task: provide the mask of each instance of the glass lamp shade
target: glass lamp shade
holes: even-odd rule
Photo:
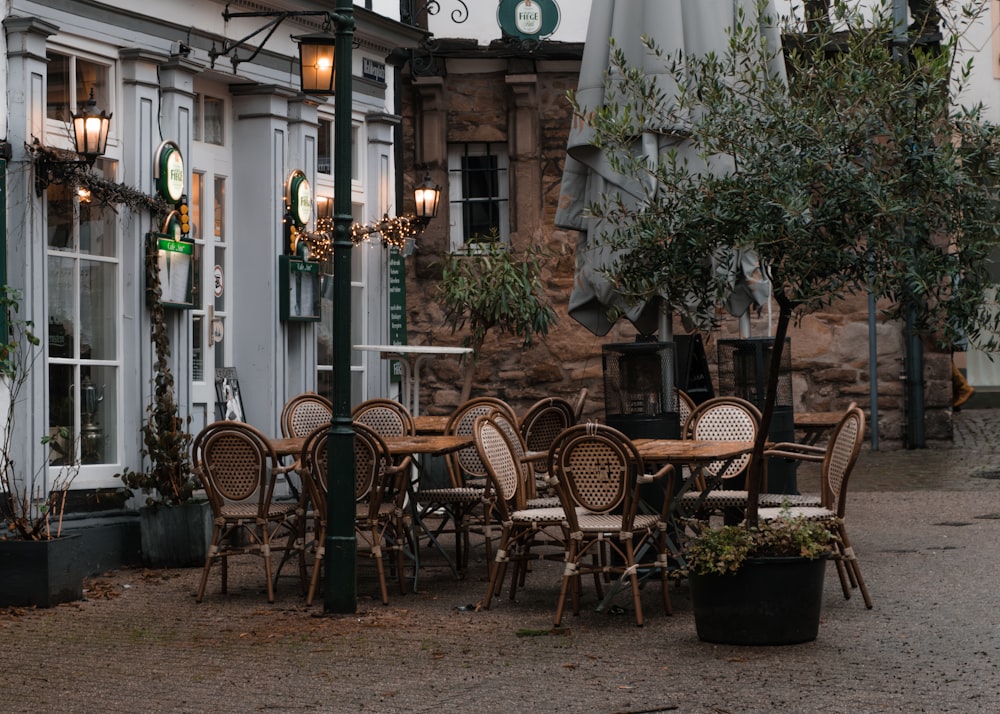
[[[102,110],[97,109],[92,89],[90,97],[79,113],[72,114],[72,120],[76,152],[91,162],[105,153],[109,132],[111,115]]]
[[[315,95],[334,95],[335,66],[334,62],[336,42],[334,36],[326,32],[320,32],[297,37],[299,44],[301,79],[301,88],[304,93]]]
[[[436,217],[438,210],[441,192],[439,186],[433,183],[429,175],[430,174],[426,174],[423,182],[416,187],[414,192],[415,204],[415,213],[418,219],[426,222]]]

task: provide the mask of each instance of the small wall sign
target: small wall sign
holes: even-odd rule
[[[286,204],[296,225],[300,228],[305,226],[311,218],[312,212],[312,195],[310,185],[303,171],[296,169],[290,173],[286,183]]]
[[[321,320],[321,300],[319,263],[279,254],[279,315],[282,320],[294,322],[315,322]]]
[[[498,24],[507,35],[524,40],[537,40],[545,38],[553,34],[558,26],[559,22],[559,10],[554,0],[500,0],[497,12]]]
[[[149,233],[147,239],[150,243],[150,249],[155,251],[157,268],[160,286],[160,303],[163,308],[189,309],[194,306],[193,293],[193,265],[194,243],[176,240],[170,235],[159,233]]]
[[[160,196],[172,203],[177,203],[184,196],[185,180],[185,171],[184,162],[178,145],[172,141],[165,141],[160,144],[155,153],[154,164],[154,179],[157,191]]]

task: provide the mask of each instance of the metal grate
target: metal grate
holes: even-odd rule
[[[720,394],[741,397],[763,410],[773,344],[773,337],[732,340],[718,340],[718,381]],[[786,338],[782,353],[775,407],[791,407],[793,403],[790,338]]]

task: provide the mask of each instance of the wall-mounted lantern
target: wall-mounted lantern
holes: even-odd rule
[[[74,137],[74,148],[77,158],[71,158],[72,152],[63,151],[45,147],[35,138],[32,144],[27,147],[34,160],[36,174],[35,179],[37,193],[41,195],[50,183],[66,183],[67,179],[81,172],[86,173],[106,151],[112,114],[98,108],[91,88],[90,97],[77,112],[70,114]]]

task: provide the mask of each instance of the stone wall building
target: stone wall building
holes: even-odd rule
[[[524,350],[516,336],[489,334],[474,366],[473,395],[498,395],[522,410],[539,398],[552,395],[574,398],[583,387],[589,391],[583,417],[604,419],[602,344],[635,341],[638,332],[623,319],[606,335],[598,338],[566,314],[575,271],[577,233],[554,227],[569,128],[573,119],[567,92],[577,85],[582,44],[545,42],[529,48],[497,39],[487,47],[470,40],[441,40],[432,53],[415,53],[402,69],[402,164],[425,168],[443,189],[439,216],[418,239],[414,252],[406,261],[407,329],[410,344],[461,344],[467,333],[451,333],[436,295],[443,253],[455,247],[456,223],[460,229],[461,168],[455,157],[466,151],[485,151],[507,160],[506,180],[510,245],[519,252],[531,245],[543,245],[552,255],[543,272],[547,295],[559,319],[548,335]],[[906,443],[904,339],[900,325],[875,317],[877,368],[869,367],[869,309],[864,294],[839,301],[825,311],[809,315],[791,329],[794,410],[838,410],[855,400],[871,415],[871,383],[877,380],[877,433],[885,449]],[[928,443],[951,440],[950,355],[927,344],[925,355],[925,436]],[[448,414],[459,402],[463,373],[457,361],[441,359],[427,362],[423,375],[423,413]],[[716,341],[740,336],[736,319],[724,316],[720,332],[702,335],[715,385]],[[751,336],[769,335],[767,310],[751,315]],[[685,332],[678,322],[674,334]]]

